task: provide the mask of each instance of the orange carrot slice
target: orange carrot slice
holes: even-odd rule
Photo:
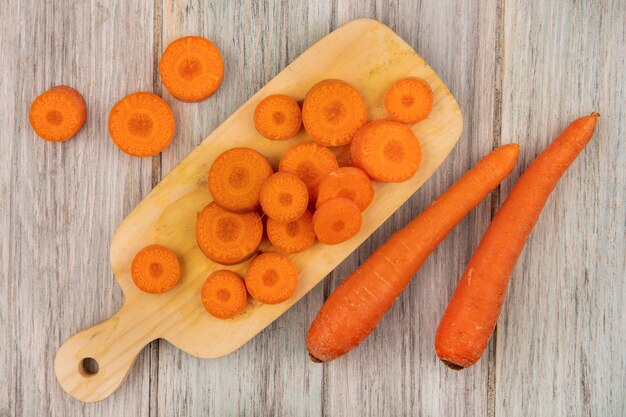
[[[321,243],[331,245],[341,243],[347,240],[357,234],[361,228],[362,222],[362,216],[359,208],[354,201],[346,198],[335,198],[327,201],[318,208],[313,216],[313,225],[316,236]]]
[[[257,106],[254,113],[254,122],[256,130],[267,139],[282,140],[290,138],[297,134],[301,127],[302,123],[301,111],[297,102],[292,98],[286,95],[280,94],[275,94],[264,98]]]
[[[29,120],[33,129],[38,136],[45,140],[53,142],[63,142],[74,136],[83,126],[86,120],[87,113],[85,101],[78,91],[70,87],[61,85],[54,87],[35,98],[30,107],[29,116]]]
[[[180,276],[180,263],[178,258],[173,251],[165,247],[158,245],[150,245],[139,251],[132,261],[131,268],[131,276],[136,286],[144,292],[152,294],[158,294],[166,292],[175,287],[179,280]]]
[[[189,102],[199,102],[211,96],[221,85],[224,73],[224,66],[221,54],[216,45],[208,39],[197,36],[188,36],[176,40],[169,44],[163,53],[160,62],[160,72],[162,83],[169,93],[180,101]]]
[[[298,280],[298,274],[297,270],[291,261],[286,256],[275,253],[264,253],[253,259],[249,266],[245,276],[245,282],[247,289],[251,296],[262,303],[269,304],[277,304],[285,301],[296,291]]]
[[[315,207],[319,207],[330,199],[341,197],[347,198],[355,202],[362,212],[370,205],[374,197],[374,190],[371,180],[363,170],[353,167],[341,167],[328,174],[321,182],[318,191],[318,196]]]
[[[411,124],[416,123],[424,119],[430,114],[433,104],[433,93],[431,88],[424,80],[416,78],[406,78],[398,81],[391,86],[387,92],[384,99],[384,103],[391,119],[401,123]]]
[[[217,318],[222,319],[231,318],[242,312],[247,303],[247,291],[243,279],[237,273],[223,269],[214,272],[208,277],[203,285],[201,292],[201,296],[202,302],[207,312]]]
[[[307,186],[309,197],[313,202],[317,197],[317,190],[320,183],[326,175],[338,167],[337,160],[335,156],[329,149],[312,142],[305,142],[296,145],[289,149],[283,156],[279,165],[279,170],[283,172],[287,172],[298,176]]]
[[[267,220],[266,229],[267,235],[270,242],[273,246],[282,251],[289,253],[299,253],[312,246],[316,238],[313,226],[313,215],[307,210],[299,219],[288,222],[282,222],[274,220],[270,218]]]
[[[287,222],[295,220],[301,217],[306,210],[309,202],[309,198],[306,184],[299,178],[296,175],[284,172],[279,172],[272,175],[264,184],[261,190],[260,197],[260,202],[264,213],[270,218],[278,221]]]

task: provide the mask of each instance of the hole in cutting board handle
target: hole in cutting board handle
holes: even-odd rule
[[[90,377],[97,374],[99,371],[99,364],[95,359],[90,357],[86,357],[81,360],[79,364],[79,371],[82,376],[86,377]]]

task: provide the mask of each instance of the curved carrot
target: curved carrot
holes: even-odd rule
[[[318,240],[322,243],[330,245],[342,243],[357,234],[361,228],[362,222],[362,216],[359,206],[353,201],[347,198],[333,198],[320,205],[313,216],[313,227]]]
[[[239,147],[231,149],[224,152],[214,161],[209,171],[208,180],[209,189],[216,203],[227,210],[237,212],[247,212],[259,208],[260,191],[264,182],[272,175],[273,170],[266,158],[253,149]]]
[[[560,178],[588,143],[593,135],[598,115],[594,114],[575,120],[539,155],[521,176],[496,214],[471,258],[442,318],[435,337],[435,349],[440,359],[455,370],[465,368],[477,362],[486,348],[499,316],[509,282],[510,275],[523,248],[549,196]]]
[[[313,226],[313,214],[307,210],[301,217],[296,220],[288,222],[281,222],[268,218],[266,225],[266,230],[269,241],[273,246],[282,251],[289,253],[299,253],[312,246],[316,238]]]
[[[318,197],[316,203],[316,208],[331,199],[341,197],[347,198],[355,202],[362,212],[370,205],[374,197],[374,189],[371,181],[365,172],[358,168],[352,167],[341,167],[328,174],[322,181],[318,189]]]
[[[43,139],[54,142],[60,142],[65,141],[74,136],[83,126],[86,120],[87,113],[85,101],[78,91],[70,87],[61,85],[51,88],[35,98],[30,107],[29,114],[29,120],[32,127],[36,134]]]
[[[144,92],[139,92],[128,95],[114,105],[109,115],[108,124],[109,134],[116,145],[124,152],[131,156],[146,157],[155,155],[161,152],[170,144],[175,131],[175,121],[173,113],[168,105],[158,96],[152,93]]]
[[[286,172],[296,175],[306,184],[308,191],[310,200],[314,201],[317,197],[318,186],[324,177],[332,171],[338,168],[337,160],[335,156],[329,149],[312,142],[305,142],[296,145],[289,149],[280,160],[279,171]]]
[[[352,86],[344,81],[336,80],[324,80],[313,86],[307,94],[303,102],[302,113],[303,124],[307,132],[316,143],[325,146],[338,146],[350,143],[354,134],[367,120],[367,113],[365,104],[359,92]]]
[[[378,120],[369,123],[362,127],[355,135],[351,147],[351,153],[354,166],[361,168],[375,181],[386,182],[401,182],[410,179],[419,169],[421,161],[421,144],[411,129],[404,125],[390,120]]]
[[[261,302],[267,304],[277,304],[285,301],[296,291],[298,280],[298,274],[297,270],[291,261],[286,256],[275,253],[264,253],[253,259],[248,268],[245,277],[245,283],[249,293],[252,297]]]
[[[385,96],[384,103],[391,119],[400,123],[413,124],[425,119],[431,112],[433,104],[433,93],[431,88],[424,80],[412,77],[399,80],[390,87]]]
[[[299,178],[296,175],[284,172],[279,172],[274,174],[268,179],[264,183],[260,193],[260,201],[263,212],[271,219],[284,222],[288,222],[296,220],[302,216],[306,210],[309,202],[309,198],[306,184]]]
[[[274,94],[263,99],[257,106],[254,113],[254,124],[256,129],[260,134],[269,139],[282,140],[290,138],[297,134],[301,128],[302,122],[301,109],[297,102],[292,98],[283,94]]]
[[[220,87],[224,73],[224,66],[221,54],[216,45],[208,39],[197,36],[189,36],[174,40],[164,51],[159,66],[162,83],[169,93],[180,101],[189,102],[198,102],[210,97]]]
[[[203,285],[201,292],[201,296],[202,302],[207,312],[217,318],[222,319],[232,318],[241,312],[245,307],[247,303],[247,291],[243,279],[236,273],[225,269],[221,269],[214,272],[208,277]]]
[[[144,248],[136,254],[131,265],[131,276],[136,286],[144,292],[152,294],[158,294],[166,292],[173,288],[178,283],[180,276],[180,263],[178,258],[172,250],[159,245],[152,245]]]
[[[196,236],[199,247],[208,258],[221,264],[230,265],[239,263],[249,258],[255,253],[259,246],[262,238],[263,228],[259,215],[255,212],[241,214],[229,212],[223,209],[213,201],[199,213],[196,226]]]
[[[383,316],[387,312],[429,255],[454,227],[498,185],[513,169],[519,150],[518,145],[511,144],[500,147],[488,154],[410,223],[390,237],[387,242],[380,247],[330,295],[313,322],[307,334],[307,347],[312,359],[319,362],[330,361],[348,352],[362,342],[371,332]]]

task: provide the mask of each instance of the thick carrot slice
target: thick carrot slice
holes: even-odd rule
[[[116,145],[124,152],[132,156],[147,157],[155,155],[161,152],[170,144],[175,131],[175,121],[173,113],[168,105],[158,96],[152,93],[144,92],[139,92],[128,95],[114,105],[109,115],[108,124],[109,134]]]
[[[296,291],[298,280],[298,274],[297,270],[291,261],[286,256],[275,253],[264,253],[253,259],[248,268],[245,277],[245,283],[248,291],[252,297],[261,302],[267,304],[277,304],[285,301]]]
[[[178,258],[172,250],[159,245],[152,245],[146,247],[139,251],[132,261],[131,268],[131,276],[136,286],[145,293],[158,294],[166,292],[173,288],[178,283],[180,276],[180,263]]]
[[[519,150],[518,145],[506,145],[496,149],[480,161],[409,224],[394,234],[333,292],[322,307],[308,331],[306,341],[312,360],[319,362],[331,361],[358,346],[374,329],[379,321],[391,307],[426,259],[453,228],[499,184],[513,169]]]
[[[255,212],[241,214],[229,212],[223,209],[213,201],[199,213],[196,226],[196,236],[199,247],[207,257],[216,262],[227,265],[237,264],[249,258],[255,253],[259,246],[262,238],[263,228],[259,215]]]
[[[347,240],[357,234],[361,228],[362,222],[362,218],[361,211],[355,202],[347,198],[335,198],[327,201],[318,208],[313,216],[313,227],[318,240],[322,243],[330,245],[341,243]]]
[[[163,53],[160,62],[160,72],[162,83],[169,93],[179,100],[186,102],[198,102],[210,97],[220,87],[224,73],[224,66],[221,54],[216,45],[208,39],[197,36],[188,36],[176,40],[169,44]]]
[[[270,218],[267,220],[266,229],[267,235],[270,242],[273,246],[282,251],[289,253],[299,253],[312,246],[316,238],[313,226],[313,215],[307,210],[299,219],[288,222],[282,222],[276,221]]]
[[[304,127],[314,141],[323,146],[340,146],[350,143],[354,134],[367,120],[367,113],[365,104],[359,92],[352,86],[344,81],[336,80],[326,80],[320,82],[311,88],[303,101],[302,116]]]
[[[256,151],[248,148],[233,148],[222,153],[213,163],[208,173],[208,185],[215,202],[226,210],[238,212],[247,212],[259,208],[259,201],[260,191],[264,182],[272,175],[273,170],[266,158]]]
[[[279,172],[272,175],[263,185],[260,195],[260,201],[263,211],[269,218],[277,221],[286,222],[296,220],[302,216],[306,210],[309,202],[309,198],[306,184],[299,178],[296,175],[285,172]]]
[[[384,103],[391,119],[401,123],[411,124],[416,123],[424,119],[430,114],[433,104],[433,93],[431,88],[424,80],[416,78],[406,78],[398,81],[391,86],[387,92],[384,99]]]
[[[347,198],[355,202],[361,211],[364,211],[372,201],[374,196],[374,189],[371,181],[365,172],[358,168],[352,167],[341,167],[328,174],[321,182],[318,191],[318,196],[316,204],[318,208],[327,201],[331,199],[340,197]]]
[[[560,178],[592,138],[599,114],[595,113],[574,121],[538,156],[521,176],[496,214],[471,258],[442,318],[435,337],[435,348],[438,356],[444,363],[454,369],[461,369],[472,365],[479,360],[486,348],[499,316],[509,283],[510,276],[530,234],[538,219],[545,204]]]
[[[386,182],[401,182],[410,179],[417,171],[421,162],[421,144],[411,129],[404,125],[390,120],[377,120],[364,126],[357,132],[351,145],[351,153],[354,166],[361,168],[375,181]]]
[[[223,269],[214,272],[208,277],[203,285],[201,292],[201,296],[202,302],[207,312],[217,318],[222,319],[232,318],[241,312],[245,307],[247,303],[247,291],[242,277],[234,272]]]
[[[282,157],[279,166],[280,171],[291,173],[297,176],[307,185],[310,200],[316,200],[318,187],[323,178],[332,171],[338,168],[337,160],[335,156],[329,149],[312,142],[305,142],[296,145],[289,149]]]
[[[78,91],[68,86],[56,86],[36,97],[30,107],[29,116],[30,124],[37,135],[43,139],[53,142],[63,142],[74,136],[83,126],[86,120],[87,113],[85,101]]]
[[[282,140],[290,138],[297,134],[301,127],[302,123],[302,119],[300,107],[294,99],[284,94],[275,94],[264,98],[257,106],[254,113],[254,122],[256,130],[267,139]]]

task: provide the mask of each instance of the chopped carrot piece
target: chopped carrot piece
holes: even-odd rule
[[[313,226],[313,215],[307,210],[299,219],[287,222],[282,222],[276,221],[270,218],[267,220],[266,229],[267,235],[270,242],[273,246],[282,251],[289,253],[296,253],[301,252],[312,246],[316,238]]]
[[[85,101],[78,91],[70,87],[61,85],[51,88],[35,98],[30,107],[29,116],[30,123],[33,129],[38,136],[45,140],[53,142],[63,142],[74,136],[83,126],[86,120],[87,113]]]
[[[318,208],[313,216],[313,225],[316,236],[321,243],[331,245],[341,243],[349,239],[358,233],[361,228],[362,222],[362,216],[359,208],[354,201],[347,198],[335,198],[327,201]]]
[[[224,73],[224,66],[221,54],[216,45],[208,39],[197,36],[189,36],[174,40],[164,51],[160,61],[160,73],[163,85],[171,95],[183,102],[199,102],[211,96],[221,85]]]
[[[317,197],[317,190],[320,183],[326,175],[338,167],[337,160],[335,156],[329,149],[312,142],[305,142],[296,145],[289,149],[283,156],[280,162],[279,167],[280,171],[291,173],[297,176],[306,184],[308,191],[310,200],[314,201]]]
[[[309,202],[309,198],[306,184],[299,178],[296,175],[284,172],[279,172],[272,175],[264,184],[261,190],[260,197],[260,202],[264,213],[270,218],[279,221],[287,222],[295,220],[301,217],[306,210]]]
[[[264,253],[253,259],[248,268],[245,277],[245,282],[247,289],[251,296],[262,303],[269,304],[277,304],[285,301],[296,291],[298,280],[298,274],[297,270],[291,261],[286,256],[275,253]]]
[[[196,226],[196,237],[200,248],[207,257],[218,263],[228,265],[240,263],[253,255],[259,247],[262,238],[263,228],[259,215],[255,212],[241,214],[229,212],[223,209],[213,201],[199,213]]]
[[[222,319],[231,318],[242,312],[247,303],[247,291],[242,277],[231,271],[222,269],[214,272],[208,277],[203,285],[201,292],[201,296],[202,302],[207,312],[217,318]]]
[[[263,99],[257,106],[254,113],[254,122],[256,130],[262,135],[268,139],[281,140],[288,139],[296,135],[300,130],[302,123],[302,119],[300,107],[294,99],[284,94],[274,94]]]
[[[365,104],[359,92],[352,86],[344,81],[336,80],[324,80],[313,86],[307,94],[303,102],[302,117],[305,129],[315,142],[324,146],[338,146],[350,143],[354,134],[367,120],[367,113]]]
[[[334,198],[343,197],[350,199],[355,202],[362,212],[370,205],[374,197],[374,189],[371,181],[365,172],[358,168],[352,167],[341,167],[328,174],[321,182],[318,191],[318,196],[315,207],[319,207],[324,203],[329,200]]]
[[[416,78],[406,78],[398,81],[391,86],[387,92],[384,99],[384,103],[391,119],[401,123],[411,124],[416,123],[424,119],[430,114],[433,104],[433,93],[431,88],[424,80]]]
[[[135,284],[141,291],[152,294],[158,294],[166,292],[175,287],[179,280],[180,276],[180,263],[178,258],[173,251],[165,247],[158,245],[151,245],[144,248],[136,254],[131,265],[131,276]]]
[[[113,141],[122,151],[131,156],[144,157],[152,156],[161,152],[170,144],[175,131],[175,121],[173,113],[168,105],[158,96],[152,93],[144,92],[139,92],[128,95],[114,105],[110,113],[108,121],[108,130]]]
[[[216,203],[228,211],[247,212],[259,208],[260,191],[264,182],[272,175],[273,170],[267,159],[255,150],[247,148],[233,148],[222,153],[214,162],[209,170],[208,181],[209,189]]]

